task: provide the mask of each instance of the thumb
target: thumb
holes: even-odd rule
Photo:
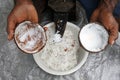
[[[8,33],[8,40],[12,40],[14,35],[15,26],[16,24],[13,18],[8,18],[7,33]]]
[[[111,29],[110,32],[109,40],[109,44],[113,45],[115,41],[118,37],[118,29],[115,25],[115,28]]]
[[[99,10],[97,8],[93,13],[90,19],[90,22],[96,22],[98,18],[99,14]]]
[[[35,11],[30,14],[34,16],[32,16],[28,15],[31,16],[27,19],[33,23],[38,23],[38,16],[36,12]]]

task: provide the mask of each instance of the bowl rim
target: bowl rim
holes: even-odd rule
[[[33,54],[33,57],[36,63],[41,69],[50,74],[55,75],[67,75],[72,73],[76,71],[81,68],[84,63],[86,62],[89,52],[85,51],[81,46],[82,50],[84,50],[85,53],[84,53],[83,57],[79,63],[80,64],[78,64],[73,68],[69,70],[65,71],[56,71],[49,68],[46,68],[45,65],[41,64],[38,59],[39,58],[39,54],[41,53]],[[66,22],[68,23],[66,24],[73,25],[79,28],[78,26],[70,22]],[[52,22],[47,24],[44,26],[48,25],[52,25],[54,23]],[[79,33],[78,32],[78,34],[79,34]],[[78,40],[78,42],[79,42],[79,41]]]
[[[76,71],[81,68],[86,61],[88,56],[88,52],[85,52],[84,55],[83,59],[80,60],[82,61],[73,68],[67,71],[61,71],[61,72],[50,69],[46,68],[41,64],[39,64],[39,62],[36,57],[37,57],[37,54],[33,54],[33,57],[36,63],[41,69],[50,74],[55,75],[67,75],[72,73]]]

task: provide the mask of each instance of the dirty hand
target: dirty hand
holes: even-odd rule
[[[26,20],[30,21],[34,23],[37,23],[38,21],[38,17],[37,12],[32,2],[33,1],[27,0],[23,0],[25,1],[20,0],[22,1],[17,3],[17,1],[13,9],[9,15],[8,18],[8,25],[7,23],[8,27],[7,25],[8,39],[11,40],[12,40],[14,35],[13,36],[14,32],[14,31],[16,27],[16,25]]]
[[[105,0],[107,1],[103,0],[105,1],[103,3],[102,1],[98,8],[94,11],[91,17],[91,22],[99,22],[100,23],[107,29],[110,36],[109,37],[109,44],[112,44],[110,45],[114,44],[114,43],[118,36],[118,24],[115,19],[112,13],[113,11],[114,5],[110,5],[111,3],[107,2],[108,1],[110,0]],[[112,3],[113,4],[113,1]]]

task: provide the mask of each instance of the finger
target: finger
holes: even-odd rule
[[[30,21],[35,24],[38,23],[38,17],[34,17],[33,19],[32,17],[27,20]]]
[[[109,44],[113,45],[115,41],[118,37],[118,26],[114,26],[114,28],[110,29],[110,33],[109,40]]]
[[[8,36],[8,40],[12,40],[14,35],[15,26],[16,24],[13,18],[9,17],[8,18],[8,23],[7,28]]]
[[[36,11],[36,10],[31,13],[30,14],[29,20],[34,23],[38,23],[38,15]],[[31,16],[32,15],[34,16]]]
[[[119,25],[119,28],[118,26],[119,29],[119,33],[120,31],[120,18],[115,18]]]
[[[100,19],[103,21],[101,21],[105,28],[108,30],[109,34],[109,42],[108,40],[109,44],[113,45],[115,41],[118,37],[118,23],[117,22],[111,13],[107,13],[106,11],[106,15],[104,12],[104,15],[103,13],[104,17]]]
[[[93,13],[90,19],[90,22],[96,22],[98,18],[99,14],[99,10],[97,8]]]
[[[30,21],[34,23],[38,23],[38,17],[33,17],[35,18],[31,18]]]

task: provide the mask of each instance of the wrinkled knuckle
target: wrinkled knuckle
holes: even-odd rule
[[[118,31],[118,27],[119,29],[118,24],[117,24],[113,26],[112,25],[111,30],[113,30]]]

